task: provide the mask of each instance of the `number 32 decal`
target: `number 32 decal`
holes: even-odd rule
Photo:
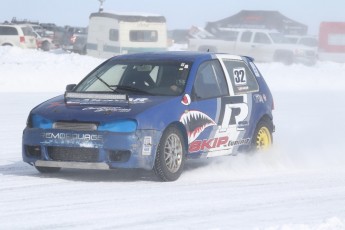
[[[233,71],[234,82],[236,86],[241,85],[246,85],[247,83],[246,73],[245,68],[234,68]]]

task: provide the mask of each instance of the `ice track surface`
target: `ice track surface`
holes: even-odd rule
[[[298,65],[286,66],[279,64],[257,64],[273,92],[275,100],[274,116],[276,127],[274,138],[274,146],[268,153],[245,154],[234,157],[224,157],[205,160],[188,161],[184,172],[178,181],[170,183],[159,183],[152,172],[137,170],[125,170],[103,171],[63,169],[59,174],[41,175],[33,167],[21,162],[21,135],[30,109],[44,100],[63,92],[66,84],[77,82],[103,60],[73,54],[49,53],[4,48],[0,47],[0,95],[1,99],[0,166],[0,229],[219,229],[322,230],[345,229],[345,156],[344,152],[345,108],[345,64],[322,62],[313,67]]]

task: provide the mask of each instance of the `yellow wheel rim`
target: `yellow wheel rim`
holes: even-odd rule
[[[264,150],[269,148],[271,146],[272,142],[271,135],[269,129],[266,127],[261,127],[257,135],[256,140],[256,148],[260,150]]]

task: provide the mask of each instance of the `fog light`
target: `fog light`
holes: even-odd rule
[[[113,162],[127,162],[129,160],[131,152],[128,150],[109,150],[108,152],[109,160]]]
[[[41,147],[39,146],[25,146],[26,152],[26,156],[32,158],[41,158]]]

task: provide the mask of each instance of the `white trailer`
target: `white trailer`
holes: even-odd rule
[[[96,13],[92,13],[89,18],[89,23],[87,43],[87,54],[96,57],[105,58],[109,58],[115,55],[127,53],[133,53],[149,51],[162,51],[167,49],[167,33],[166,20],[164,16],[139,14],[124,14],[104,12],[98,12]]]

